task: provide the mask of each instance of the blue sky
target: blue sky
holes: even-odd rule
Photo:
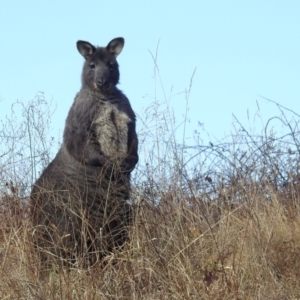
[[[154,65],[150,52],[155,53],[158,44],[158,63],[160,74],[166,94],[171,95],[170,106],[173,110],[178,124],[182,122],[186,102],[183,94],[177,94],[188,88],[192,74],[196,68],[188,106],[188,137],[197,127],[198,122],[203,123],[206,131],[213,137],[220,139],[232,130],[233,114],[247,127],[249,114],[251,128],[261,129],[261,121],[256,118],[257,100],[264,120],[279,113],[276,107],[259,96],[267,97],[299,113],[300,85],[300,1],[279,1],[275,0],[255,1],[180,1],[176,0],[110,1],[71,1],[13,0],[0,2],[0,30],[1,34],[0,63],[0,101],[2,118],[10,112],[10,105],[18,99],[25,101],[32,99],[38,91],[42,91],[47,99],[56,103],[57,109],[52,119],[53,130],[57,132],[63,129],[67,113],[80,86],[80,76],[83,60],[76,48],[76,41],[82,39],[103,47],[113,38],[121,36],[125,38],[125,47],[119,58],[121,77],[119,88],[129,97],[133,108],[139,116],[143,117],[145,108],[152,102],[155,94],[155,84],[153,76]],[[158,85],[157,98],[162,98],[162,92]]]

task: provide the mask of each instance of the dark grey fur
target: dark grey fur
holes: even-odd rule
[[[91,258],[93,262],[114,249],[122,246],[127,238],[127,230],[131,217],[131,211],[128,203],[130,188],[130,173],[134,168],[138,160],[138,141],[135,128],[136,118],[128,99],[116,86],[119,80],[119,71],[116,58],[124,46],[124,38],[115,38],[105,47],[96,47],[85,41],[77,41],[77,49],[85,59],[82,74],[82,86],[74,101],[66,120],[62,146],[54,159],[44,171],[33,187],[31,195],[31,215],[34,228],[33,235],[35,243],[43,260],[49,260],[56,257],[77,260]]]

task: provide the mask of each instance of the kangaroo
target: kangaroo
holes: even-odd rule
[[[77,41],[77,50],[85,59],[82,72],[82,85],[80,90],[77,94],[66,119],[62,145],[56,156],[44,171],[34,185],[30,197],[34,244],[39,251],[40,256],[43,262],[49,262],[58,258],[67,262],[83,264],[88,263],[94,263],[115,249],[123,247],[128,235],[128,228],[132,217],[131,208],[127,201],[130,196],[130,174],[138,161],[138,140],[136,132],[136,118],[127,97],[116,87],[119,81],[119,68],[116,58],[122,50],[124,45],[124,39],[120,37],[110,41],[106,47],[97,47],[85,41]]]

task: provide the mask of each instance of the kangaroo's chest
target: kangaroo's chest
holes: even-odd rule
[[[96,138],[100,145],[102,151],[105,156],[112,157],[117,157],[122,156],[127,153],[128,149],[128,124],[132,122],[132,121],[126,113],[119,110],[116,105],[109,103],[102,103],[98,111],[97,115],[93,123],[94,130]]]

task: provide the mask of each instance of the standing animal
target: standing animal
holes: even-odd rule
[[[138,161],[138,140],[136,132],[136,118],[128,99],[116,86],[119,80],[119,70],[116,58],[122,50],[124,45],[124,38],[115,38],[105,47],[96,47],[85,41],[77,41],[77,48],[85,60],[82,72],[82,87],[77,94],[66,119],[62,145],[55,158],[42,173],[39,179],[35,182],[31,195],[31,217],[33,225],[33,237],[34,243],[43,261],[62,259],[66,262],[93,263],[116,248],[121,248],[126,240],[131,218],[131,208],[127,201],[130,195],[130,174]]]

